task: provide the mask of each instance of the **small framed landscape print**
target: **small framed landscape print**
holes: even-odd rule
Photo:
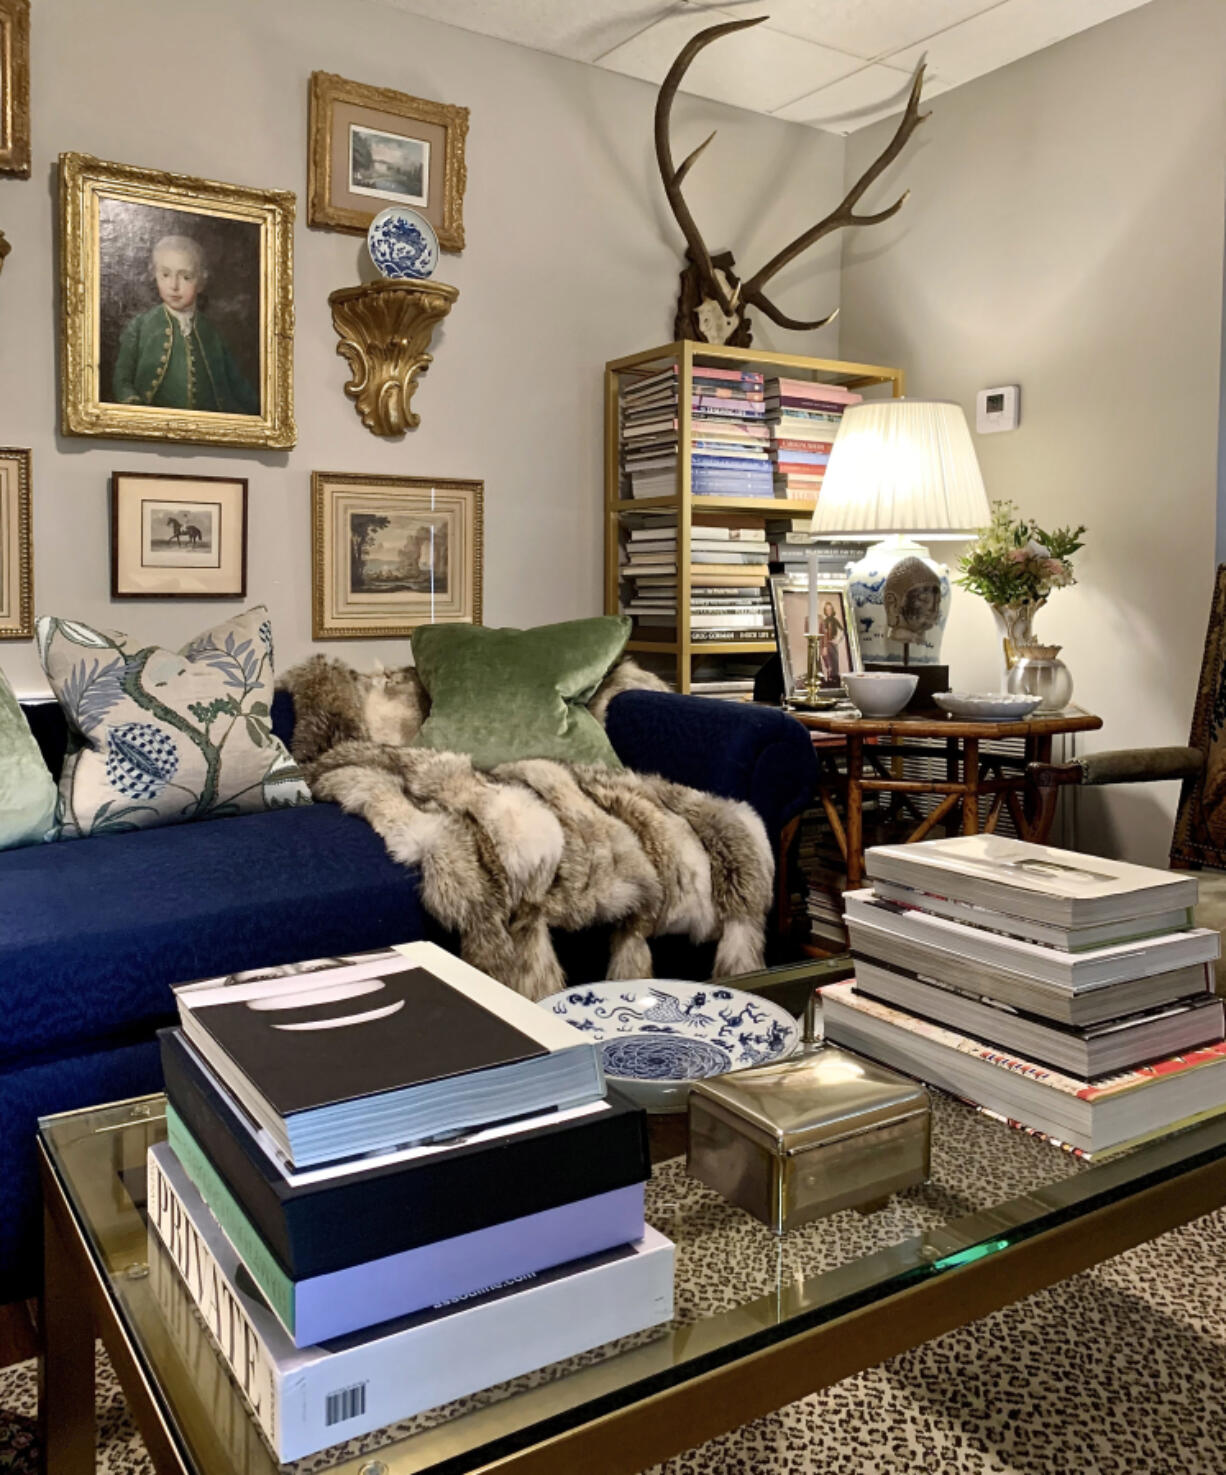
[[[849,603],[846,581],[838,578],[819,578],[816,587],[816,631],[821,637],[819,645],[820,688],[833,693],[841,688],[844,674],[862,669],[856,622],[849,617]],[[808,643],[811,603],[808,577],[801,575],[771,575],[769,581],[778,648],[782,664],[785,695],[789,697],[806,682],[808,666]]]
[[[112,540],[111,545],[111,591],[114,598],[240,599],[245,597],[247,554],[247,483],[246,479],[129,472],[115,472],[111,479]]]
[[[29,52],[30,18],[29,0],[0,0],[0,172],[25,178],[30,175],[30,59]]]
[[[62,307],[62,425],[64,433],[282,449],[295,444],[292,391],[292,236],[295,196],[101,161],[78,153],[60,156]]]
[[[33,587],[30,474],[31,470],[31,453],[28,449],[0,448],[0,639],[27,639],[33,636]]]
[[[469,117],[468,108],[433,102],[390,90],[353,82],[330,73],[316,72],[311,76],[309,102],[308,221],[313,225],[365,233],[375,215],[385,208],[403,204],[419,210],[433,225],[442,250],[458,252],[464,248],[463,206],[466,172],[464,150]]]
[[[315,640],[407,636],[419,625],[435,623],[482,623],[483,485],[481,481],[314,472],[312,476],[313,634]]]

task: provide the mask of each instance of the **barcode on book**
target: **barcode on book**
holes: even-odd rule
[[[328,1427],[364,1414],[366,1409],[366,1383],[363,1382],[329,1394],[326,1399],[326,1410],[325,1423]]]

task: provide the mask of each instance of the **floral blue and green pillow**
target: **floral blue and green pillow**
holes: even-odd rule
[[[274,681],[272,633],[267,610],[260,605],[199,635],[178,653],[75,621],[44,617],[36,623],[41,664],[69,723],[69,749],[60,780],[58,811],[61,838],[75,838],[249,813],[312,802],[302,774],[270,726]]]

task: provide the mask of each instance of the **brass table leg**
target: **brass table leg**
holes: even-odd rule
[[[90,1305],[90,1289],[74,1267],[70,1253],[50,1211],[44,1207],[44,1291],[41,1305],[42,1353],[39,1360],[39,1402],[44,1468],[48,1475],[93,1475],[95,1468],[95,1330]]]

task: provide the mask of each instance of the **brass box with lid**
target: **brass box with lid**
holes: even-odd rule
[[[829,1045],[775,1065],[742,1071],[694,1084],[689,1095],[688,1172],[780,1233],[837,1211],[877,1205],[898,1191],[924,1181],[929,1177],[930,1113],[925,1087],[876,1063]]]

